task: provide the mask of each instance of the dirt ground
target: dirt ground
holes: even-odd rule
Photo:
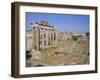
[[[64,41],[59,41],[57,45],[57,47],[53,47],[45,49],[39,51],[35,50],[32,50],[31,55],[32,53],[32,57],[31,58],[26,60],[26,66],[29,67],[45,66],[58,66],[62,65],[60,66],[67,65],[74,65],[85,64],[89,64],[89,44],[88,40],[84,41],[75,41],[71,40],[67,41],[66,40]]]

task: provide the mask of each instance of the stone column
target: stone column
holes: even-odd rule
[[[33,45],[32,43],[34,49],[40,50],[38,49],[40,49],[39,40],[40,42],[39,38],[40,34],[39,29],[38,27],[33,27],[32,32],[33,36],[32,34],[32,41]]]
[[[54,37],[54,34],[52,30],[52,36],[51,36],[52,38],[51,42],[52,44],[51,44],[53,48],[53,45],[54,39],[53,41]]]
[[[46,47],[48,47],[48,30],[46,30]]]
[[[58,41],[58,33],[59,32],[55,31],[55,47],[57,47]]]
[[[34,39],[35,35],[35,27],[32,27],[32,49],[35,49],[35,37]]]
[[[50,30],[50,47],[52,47],[52,30]]]
[[[40,50],[40,31],[38,27],[36,31],[37,31],[37,45],[36,43],[37,47],[37,50]]]
[[[56,32],[54,32],[54,47],[56,47]]]
[[[48,30],[48,47],[50,47],[50,30]]]
[[[50,28],[48,32],[48,37],[49,47],[51,47],[51,35]]]
[[[52,38],[51,42],[53,43],[51,44],[53,48],[54,46],[54,31],[52,29],[52,36],[51,36]]]
[[[44,49],[44,31],[42,31],[42,40],[41,38],[42,42],[42,49]]]
[[[53,31],[53,47],[55,47],[55,31]]]

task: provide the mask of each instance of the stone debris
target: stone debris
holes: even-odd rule
[[[82,34],[78,33],[66,32],[59,32],[55,31],[55,27],[51,25],[46,21],[42,21],[33,23],[32,22],[32,26],[35,26],[31,28],[33,29],[26,32],[26,50],[31,52],[32,57],[31,58],[26,60],[26,66],[29,67],[34,67],[49,66],[72,65],[85,64],[89,64],[89,35]],[[40,29],[41,27],[41,30],[39,34],[39,29]],[[38,26],[36,25],[40,25]],[[38,29],[37,27],[38,27],[39,27]],[[36,30],[34,29],[36,28]]]

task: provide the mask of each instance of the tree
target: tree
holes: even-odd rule
[[[87,35],[85,36],[89,36],[90,35],[89,32],[84,33]]]

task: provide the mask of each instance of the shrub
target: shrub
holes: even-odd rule
[[[28,59],[32,57],[32,54],[31,56],[30,51],[26,51],[26,59]]]
[[[75,41],[77,41],[79,37],[80,36],[72,36],[72,39]]]

